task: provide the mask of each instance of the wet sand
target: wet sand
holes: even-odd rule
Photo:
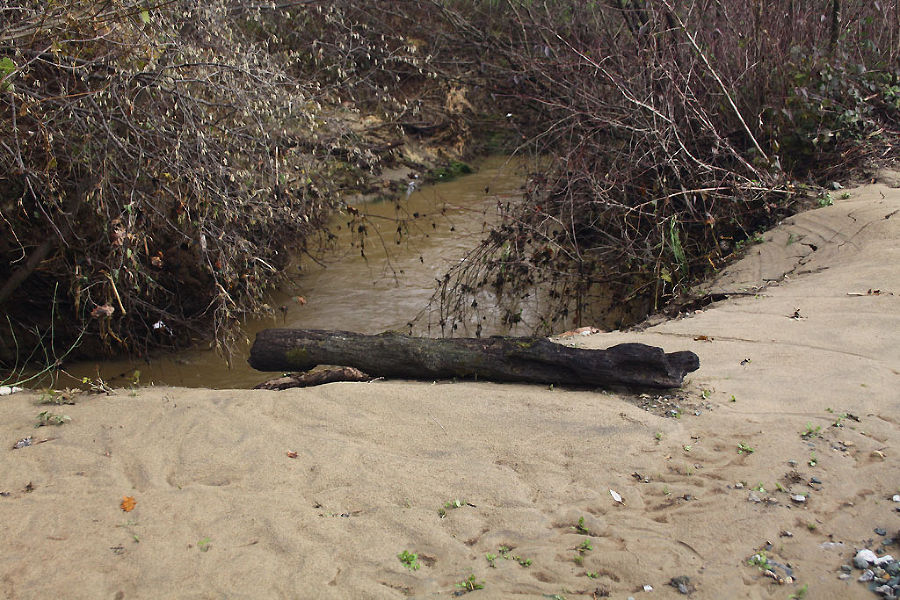
[[[0,397],[0,517],[4,530],[0,570],[0,596],[7,598],[450,598],[470,575],[485,585],[466,598],[596,598],[681,598],[669,579],[687,575],[695,598],[786,598],[807,584],[807,599],[875,599],[863,583],[837,578],[858,548],[878,543],[877,526],[895,534],[900,517],[891,498],[900,488],[900,190],[875,184],[850,191],[850,198],[787,220],[707,288],[740,294],[684,318],[654,324],[641,331],[601,333],[562,340],[592,349],[633,340],[698,353],[702,367],[667,397],[490,383],[385,381],[337,384],[279,392],[155,387],[75,396],[75,405],[39,406],[37,393]],[[768,558],[792,568],[794,583],[779,585],[747,560],[768,543]],[[64,426],[33,428],[37,414],[45,409],[72,418]],[[412,572],[396,556],[405,550],[417,554],[420,568]],[[11,446],[26,436],[50,440],[14,451]],[[137,501],[130,513],[119,507],[125,495]]]

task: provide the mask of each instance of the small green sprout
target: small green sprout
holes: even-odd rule
[[[198,548],[201,552],[208,552],[211,547],[211,540],[209,537],[205,537],[196,543]]]
[[[755,449],[742,441],[738,444],[737,451],[738,454],[751,454],[755,452]]]
[[[814,426],[810,423],[807,423],[804,431],[800,433],[800,437],[807,440],[814,437],[821,437],[821,426],[812,427]]]
[[[766,570],[770,568],[769,562],[766,555],[765,551],[761,551],[751,556],[748,560],[749,565],[758,567],[761,570]]]
[[[585,539],[576,549],[582,553],[594,550],[590,539]]]
[[[598,573],[589,571],[585,573],[588,578],[595,579],[598,577]]]
[[[71,420],[70,416],[56,414],[49,411],[43,411],[37,415],[37,422],[34,427],[53,426],[60,426]]]
[[[495,562],[498,557],[496,554],[491,553],[487,553],[486,552],[485,557],[488,562],[490,567],[495,568],[496,568]]]
[[[481,582],[477,582],[474,574],[470,574],[470,576],[462,581],[454,584],[464,592],[469,592],[481,589],[483,589],[485,585],[483,581]]]
[[[400,553],[397,556],[400,562],[406,566],[409,570],[414,571],[420,569],[420,564],[418,561],[418,554],[414,553],[405,550]]]
[[[585,526],[585,520],[583,516],[579,518],[577,524],[573,528],[579,533],[585,535],[593,535],[591,531]]]

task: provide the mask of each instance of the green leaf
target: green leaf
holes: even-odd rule
[[[11,73],[16,69],[15,63],[8,57],[3,57],[5,58],[0,59],[0,77],[5,77]]]
[[[142,10],[139,14],[141,21],[145,24],[149,24],[150,22],[150,16],[149,11],[145,10]]]

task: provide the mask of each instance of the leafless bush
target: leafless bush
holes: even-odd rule
[[[0,303],[10,319],[10,333],[4,339],[7,357],[14,342],[25,348],[53,327],[57,344],[71,343],[85,328],[94,350],[139,351],[213,337],[226,346],[241,315],[264,308],[265,295],[281,278],[290,251],[301,249],[337,201],[334,190],[356,175],[356,162],[368,167],[378,161],[328,104],[338,92],[303,74],[302,64],[314,64],[315,51],[300,40],[284,40],[293,27],[322,20],[312,2],[294,2],[276,10],[273,5],[223,0],[204,4],[177,0],[150,6],[143,2],[86,0],[72,3],[19,2],[0,5],[0,258]]]
[[[521,147],[548,162],[532,180],[524,204],[506,206],[502,224],[445,278],[435,297],[446,332],[479,320],[485,292],[504,302],[502,321],[548,332],[558,320],[622,324],[671,299],[685,284],[719,267],[752,233],[792,210],[798,193],[792,178],[828,174],[854,166],[874,150],[892,152],[891,134],[898,132],[898,3],[781,1],[767,4],[709,0],[680,3],[629,1],[583,3],[563,0],[536,2],[510,0],[500,3],[456,3],[441,9],[458,34],[485,57],[482,69],[495,94],[521,107],[517,122],[529,141]],[[510,24],[496,37],[477,25],[487,7],[501,4]]]

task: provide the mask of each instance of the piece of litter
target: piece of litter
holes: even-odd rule
[[[290,458],[294,459],[298,457],[298,453],[295,451],[287,451],[286,454],[287,457]]]
[[[10,395],[17,392],[24,391],[24,388],[15,386],[0,386],[0,396]]]
[[[615,491],[611,489],[609,491],[613,499],[616,503],[624,504],[624,501],[621,495]]]
[[[650,585],[644,585],[643,587],[643,591],[647,592],[651,592],[653,591],[653,587]]]
[[[13,447],[13,449],[19,449],[33,445],[33,440],[32,436],[28,436],[17,441]]]

